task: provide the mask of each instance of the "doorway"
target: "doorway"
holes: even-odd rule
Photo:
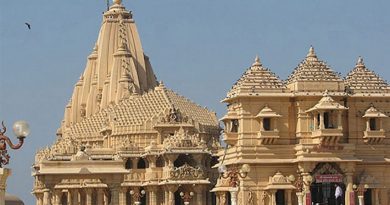
[[[336,205],[335,192],[335,185],[337,184],[342,188],[343,192],[344,193],[345,193],[345,187],[343,184],[337,183],[325,182],[327,183],[313,183],[310,188],[312,198],[312,202],[313,204],[328,205]],[[343,194],[341,198],[341,204],[345,204],[345,199],[344,194]]]

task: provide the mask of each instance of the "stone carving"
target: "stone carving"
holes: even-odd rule
[[[277,172],[271,179],[270,182],[273,184],[281,184],[290,183],[290,179],[289,181],[288,177],[283,176],[281,172]]]
[[[56,155],[63,155],[74,154],[79,146],[81,145],[80,142],[76,141],[75,139],[71,137],[67,137],[63,138],[62,137],[57,139],[57,140],[51,147],[47,147],[38,151],[36,155],[35,160],[36,162],[40,162],[45,159],[47,160],[51,160]]]
[[[80,112],[80,116],[83,118],[87,117],[86,116],[86,105],[85,104],[81,104]]]
[[[79,151],[74,155],[72,156],[71,161],[82,161],[89,160],[91,159],[89,155],[85,152],[85,146],[81,146]]]
[[[247,205],[254,205],[254,196],[252,195],[254,195],[252,191],[249,191],[247,203]]]
[[[163,143],[164,147],[169,149],[169,148],[188,147],[196,147],[201,145],[202,144],[199,138],[199,134],[189,135],[187,130],[186,132],[182,127],[178,130],[180,131],[175,131],[175,134],[172,136],[168,136],[168,137],[164,139]]]
[[[187,116],[183,116],[182,112],[179,110],[181,109],[171,108],[166,116],[161,118],[160,122],[165,123],[189,123],[189,118]]]
[[[198,167],[196,168],[192,167],[186,163],[182,166],[177,168],[176,167],[171,170],[170,173],[170,177],[173,179],[180,179],[187,180],[200,179],[204,178],[204,173],[202,169]]]
[[[139,148],[128,138],[123,138],[125,139],[122,139],[118,141],[117,142],[116,147],[120,150],[134,150]]]

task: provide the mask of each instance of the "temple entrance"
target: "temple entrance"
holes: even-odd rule
[[[285,191],[283,190],[277,190],[275,195],[276,199],[276,205],[285,205]]]
[[[344,204],[345,194],[344,196],[345,190],[345,186],[343,183],[343,179],[344,177],[342,171],[336,163],[319,163],[313,171],[312,174],[313,178],[313,182],[310,187],[311,195],[311,200],[313,204],[324,205],[339,205]],[[339,190],[341,191],[341,195],[338,202],[336,204],[336,187],[339,186]]]
[[[372,189],[367,189],[365,193],[364,194],[364,205],[372,205]]]

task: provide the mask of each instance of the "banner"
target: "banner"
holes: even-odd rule
[[[315,182],[318,183],[330,183],[334,182],[332,183],[338,182],[338,183],[343,181],[343,176],[341,175],[335,174],[337,175],[316,175],[315,178]]]

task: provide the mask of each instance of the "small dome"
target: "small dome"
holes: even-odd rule
[[[5,205],[24,205],[24,203],[21,199],[20,200],[17,196],[6,193],[5,196]]]

